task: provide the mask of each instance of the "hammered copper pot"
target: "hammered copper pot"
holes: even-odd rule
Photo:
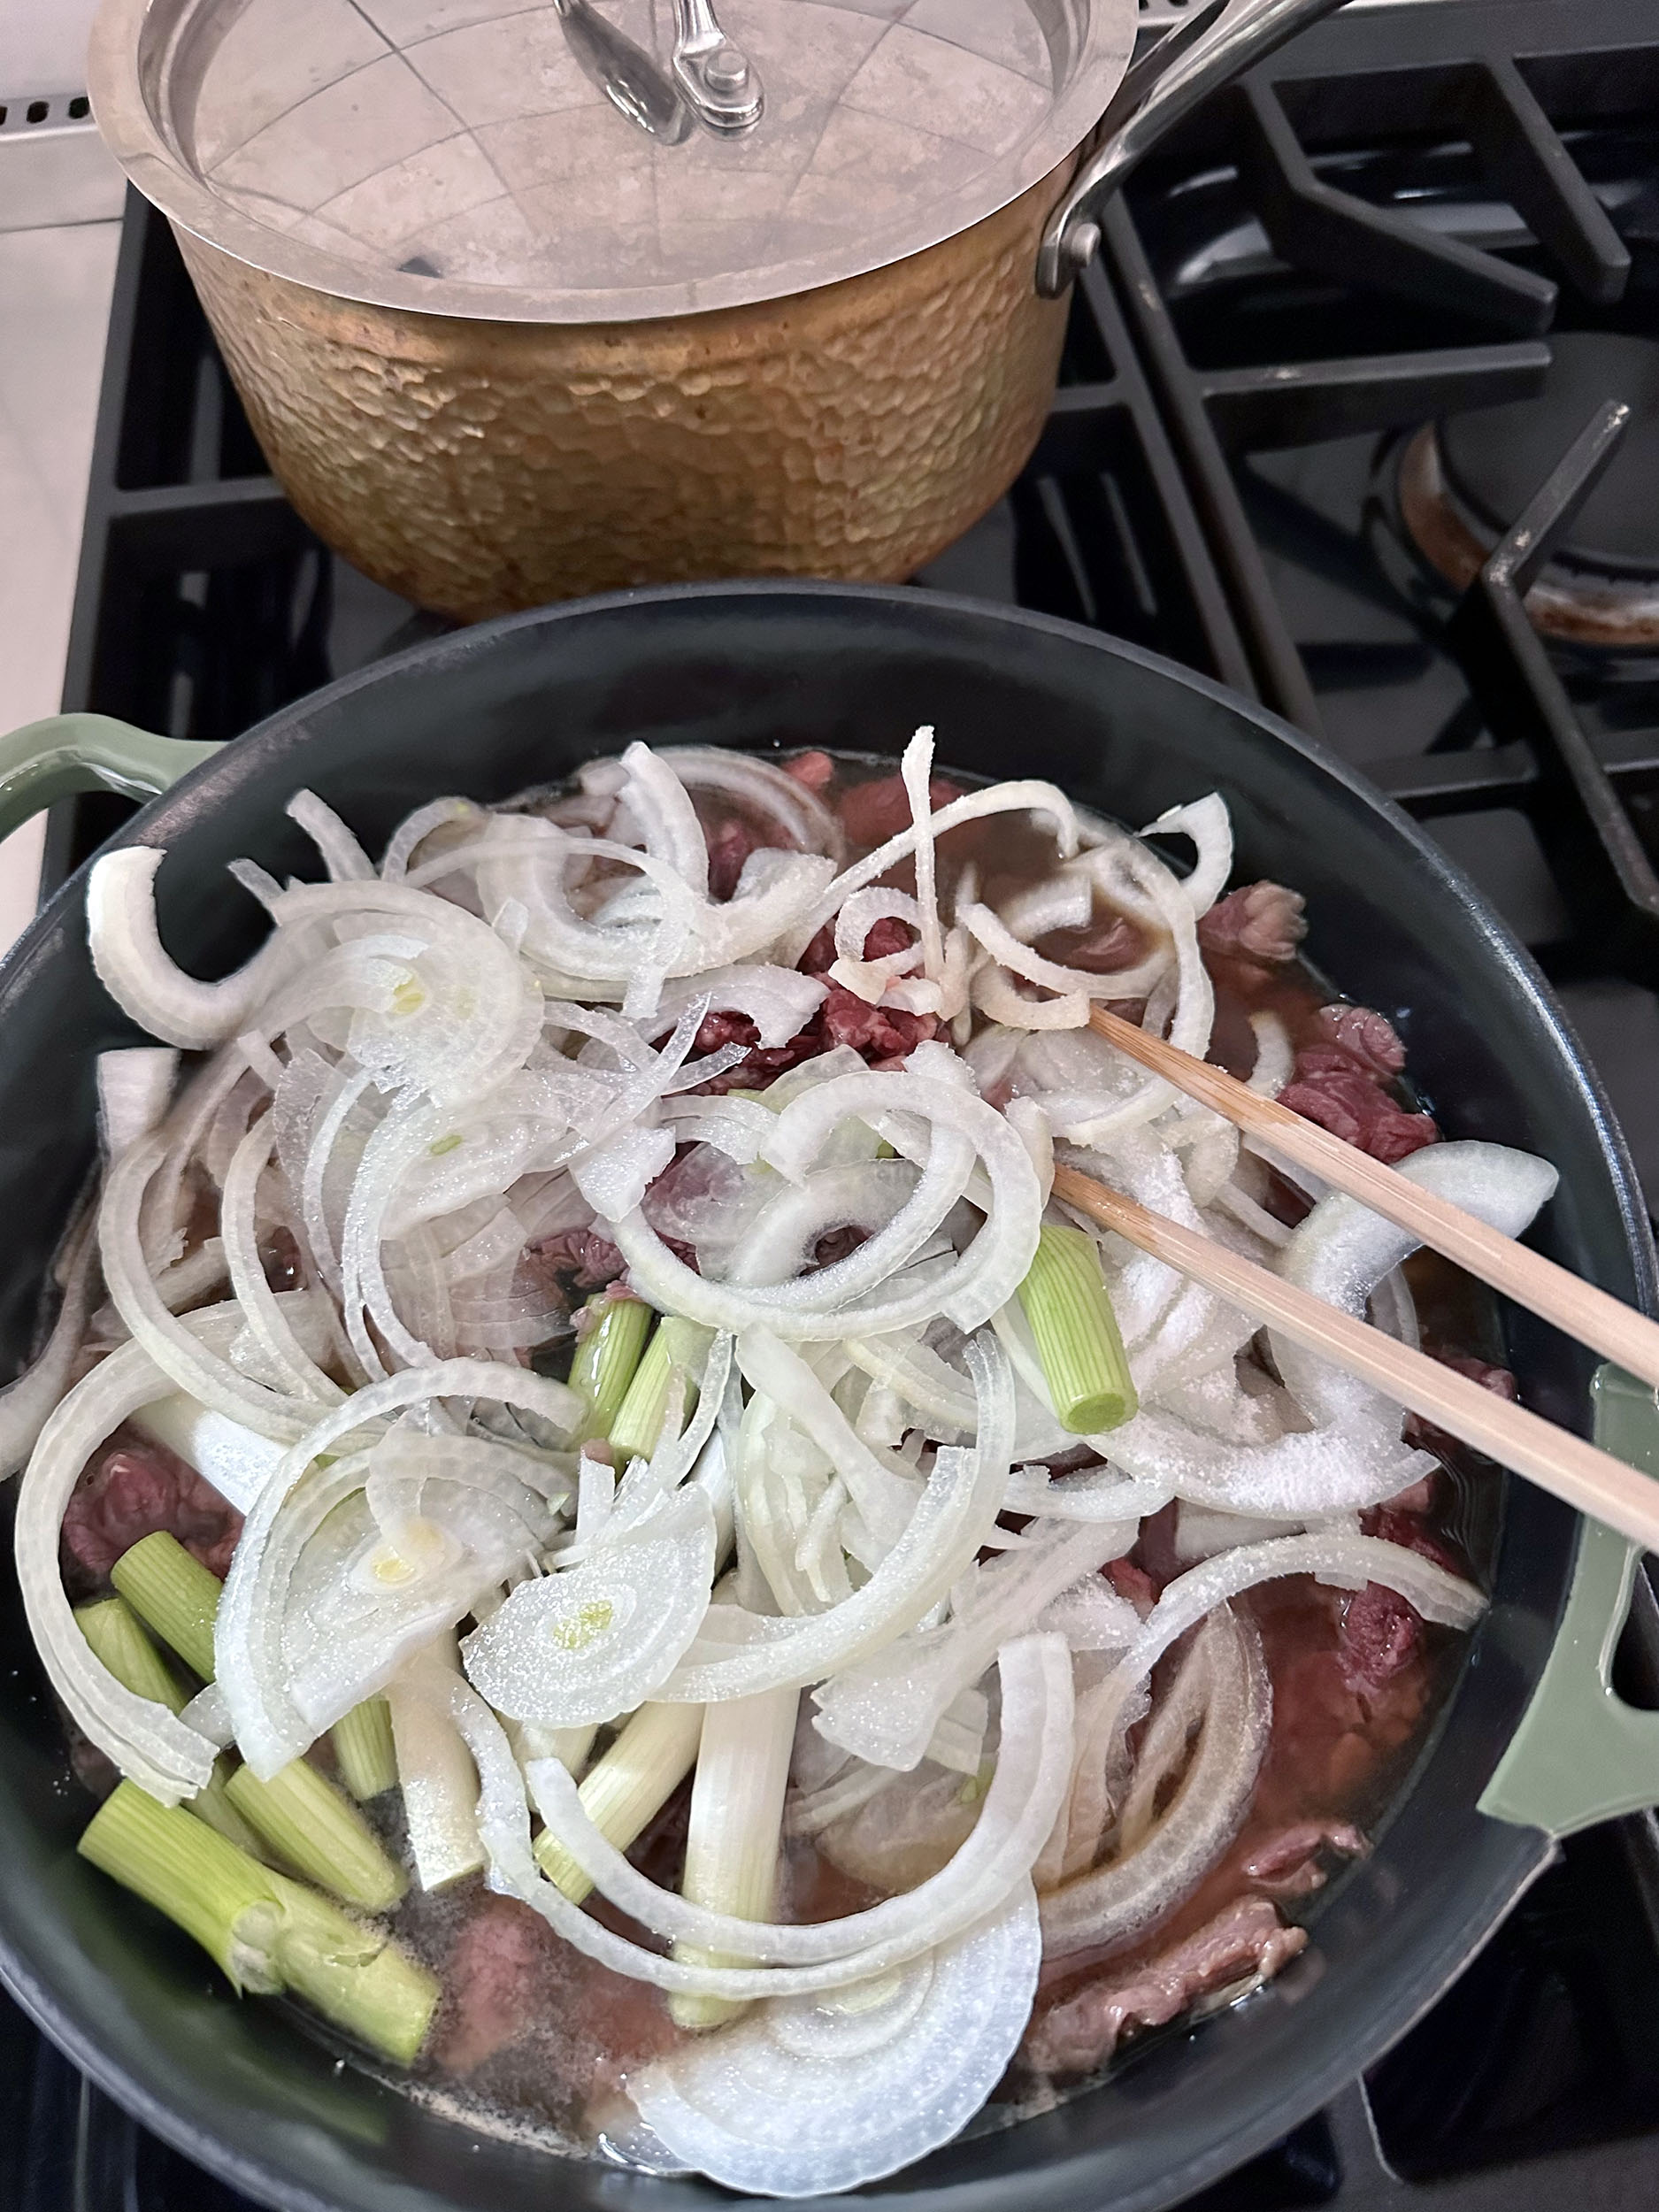
[[[1066,320],[1065,299],[1040,297],[1033,276],[1041,234],[1073,165],[1070,162],[974,227],[884,268],[779,300],[642,322],[557,325],[431,315],[333,296],[248,265],[175,226],[180,245],[259,442],[296,508],[321,537],[388,589],[463,620],[632,585],[759,574],[901,580],[940,552],[1002,495],[1032,452],[1051,403]]]
[[[1033,450],[1053,396],[1072,279],[1099,242],[1093,213],[1150,143],[1206,92],[1339,0],[1206,0],[1134,66],[1138,0],[721,0],[708,82],[686,75],[687,1],[633,0],[103,0],[88,62],[97,120],[134,182],[168,215],[258,439],[300,514],[370,578],[463,621],[619,587],[750,575],[895,581],[926,564],[1000,497]]]

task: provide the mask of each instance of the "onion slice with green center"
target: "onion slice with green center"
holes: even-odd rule
[[[650,1699],[691,1644],[708,1606],[716,1556],[715,1518],[706,1493],[694,1485],[678,1491],[618,1534],[603,1536],[580,1565],[520,1584],[492,1617],[466,1638],[462,1647],[467,1676],[495,1710],[509,1718],[551,1728],[610,1721]]]

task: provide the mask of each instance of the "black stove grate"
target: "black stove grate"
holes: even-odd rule
[[[1659,17],[1651,0],[1417,0],[1336,15],[1189,119],[1107,215],[1105,254],[1077,288],[1060,392],[1039,449],[1009,498],[918,580],[1096,624],[1254,695],[1331,743],[1422,818],[1473,872],[1563,987],[1659,1198],[1659,1136],[1648,1107],[1659,1076],[1659,957],[1651,810],[1659,803],[1659,658],[1597,657],[1541,645],[1519,610],[1528,569],[1511,544],[1463,597],[1426,573],[1404,539],[1394,483],[1405,446],[1436,418],[1538,394],[1561,328],[1659,336]],[[1659,1823],[1640,1816],[1573,1839],[1450,1993],[1364,2081],[1185,2212],[1414,2211],[1648,2211],[1659,2196]],[[228,738],[279,705],[442,626],[376,588],[317,543],[266,473],[164,222],[135,197],[127,206],[65,700],[182,736]],[[119,2113],[0,1998],[0,2204],[40,2212],[231,2212],[242,2204]],[[1568,426],[1562,469],[1526,521],[1547,538],[1563,528],[1618,431],[1600,420]],[[101,796],[56,810],[48,880],[81,860],[128,810]],[[1646,1591],[1623,1661],[1629,1694],[1658,1703],[1659,1619]]]

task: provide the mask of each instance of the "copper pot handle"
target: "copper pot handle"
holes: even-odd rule
[[[1091,150],[1045,231],[1037,259],[1036,288],[1043,297],[1058,297],[1093,257],[1101,239],[1095,214],[1161,135],[1216,88],[1339,6],[1343,0],[1248,0],[1229,13],[1226,0],[1209,0],[1130,68],[1095,132]]]

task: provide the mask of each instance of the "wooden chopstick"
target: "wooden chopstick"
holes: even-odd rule
[[[1053,1196],[1210,1288],[1242,1310],[1374,1386],[1388,1397],[1554,1494],[1651,1549],[1659,1549],[1659,1482],[1193,1230],[1169,1220],[1074,1170],[1058,1167]]]
[[[1090,1025],[1112,1045],[1188,1095],[1405,1229],[1510,1299],[1647,1382],[1659,1386],[1659,1325],[1609,1295],[1274,1101],[1256,1094],[1231,1075],[1097,1006],[1090,1011]]]

